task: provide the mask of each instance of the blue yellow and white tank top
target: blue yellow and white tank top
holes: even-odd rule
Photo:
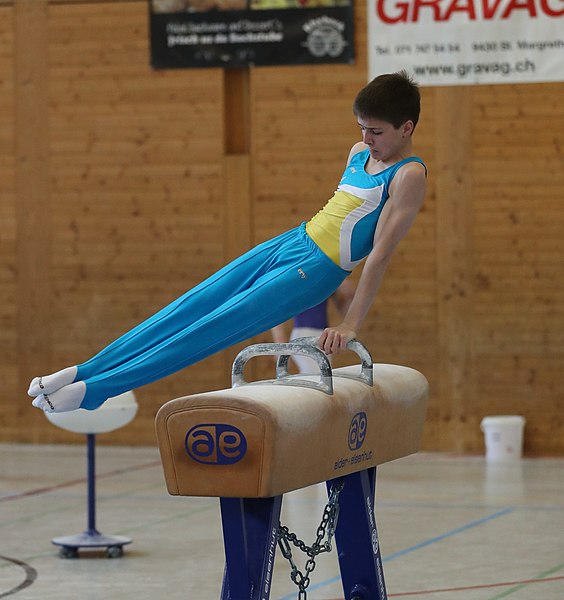
[[[336,192],[324,207],[306,225],[306,231],[309,236],[321,250],[343,269],[350,271],[368,255],[372,249],[377,224],[383,208],[389,197],[389,186],[398,169],[408,162],[417,162],[424,165],[422,160],[415,156],[407,158],[374,175],[366,173],[365,167],[369,159],[369,150],[367,149],[354,155],[347,166]]]

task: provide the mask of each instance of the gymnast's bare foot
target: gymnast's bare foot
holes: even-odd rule
[[[61,370],[53,374],[41,377],[34,378],[31,383],[28,390],[28,395],[35,398],[36,397],[43,394],[50,394],[67,385],[73,383],[76,376],[77,370],[77,366],[72,366]]]
[[[44,393],[39,395],[33,400],[32,405],[46,412],[55,412],[57,413],[75,410],[79,408],[84,398],[86,391],[86,384],[81,381],[66,386],[52,393]]]

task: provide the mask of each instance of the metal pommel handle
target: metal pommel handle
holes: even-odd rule
[[[276,379],[266,383],[289,385],[318,389],[330,395],[333,393],[333,372],[329,361],[326,355],[318,346],[318,337],[304,337],[285,343],[264,343],[251,345],[243,349],[235,358],[232,369],[232,387],[253,384],[245,381],[244,376],[244,367],[251,358],[258,356],[278,356],[276,367]],[[359,380],[368,385],[373,386],[373,377],[372,356],[365,346],[354,338],[347,344],[347,348],[357,354],[361,360],[360,373],[347,375],[336,372],[335,376]],[[320,368],[320,378],[318,382],[304,376],[291,375],[288,370],[288,365],[290,357],[297,354],[306,356],[313,359]]]
[[[244,376],[244,367],[251,358],[258,356],[279,356],[276,369],[276,379],[267,382],[273,384],[281,384],[312,388],[331,395],[333,391],[332,370],[328,359],[324,352],[317,347],[315,338],[311,338],[315,340],[314,344],[306,344],[293,342],[283,343],[262,343],[251,345],[243,349],[235,358],[232,369],[232,387],[253,384],[245,381]],[[303,355],[315,360],[320,370],[320,380],[316,381],[302,377],[290,375],[287,368],[289,356],[296,354]]]
[[[341,377],[359,380],[372,387],[373,385],[373,360],[371,355],[367,348],[361,342],[356,339],[352,339],[347,344],[347,349],[357,354],[361,361],[360,372],[355,375],[344,375],[337,372],[332,375],[336,377]],[[294,339],[292,343],[307,346],[313,346],[318,349],[318,338],[314,336]],[[277,377],[280,370],[282,375],[287,375],[288,356],[279,356],[277,367]],[[286,369],[285,374],[281,369]],[[284,364],[281,363],[284,358],[285,360]]]
[[[371,354],[367,348],[360,341],[353,339],[347,344],[347,348],[357,354],[361,361],[361,369],[359,374],[350,377],[360,379],[372,387],[373,385],[373,359]]]

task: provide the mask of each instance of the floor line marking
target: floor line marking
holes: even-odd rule
[[[468,523],[465,525],[410,547],[387,556],[383,558],[383,562],[387,562],[410,553],[419,549],[438,542],[473,528],[510,513],[516,510],[512,507],[508,507],[495,513]]]
[[[503,582],[487,584],[481,584],[470,586],[463,586],[459,587],[422,590],[407,592],[392,593],[388,595],[389,598],[396,597],[418,596],[430,594],[449,593],[491,588],[498,587],[519,585],[518,590],[530,584],[560,581],[564,581],[564,575],[556,577],[509,582]],[[505,593],[503,595],[495,596],[495,598],[502,598]],[[344,600],[341,598],[337,598],[333,600]]]
[[[0,497],[0,502],[10,501],[39,495],[80,484],[87,482],[87,477],[76,479],[49,486],[38,488]],[[96,480],[112,477],[133,471],[146,469],[161,465],[161,461],[159,460],[114,470],[106,473],[96,475]]]
[[[84,490],[79,501],[78,497],[74,502],[69,501],[65,504],[60,504],[55,508],[46,510],[42,510],[41,514],[25,515],[15,518],[10,517],[5,520],[0,520],[0,528],[16,527],[21,523],[30,523],[35,519],[43,519],[45,516],[76,509],[85,506],[86,502],[86,490]],[[158,483],[139,487],[139,486],[126,491],[113,494],[105,494],[96,498],[97,505],[128,497],[129,496],[136,496],[141,492],[158,488],[162,488],[162,484]]]
[[[526,585],[530,584],[564,580],[564,576],[560,577],[541,579],[524,580],[523,582],[504,582],[457,587],[407,592],[393,593],[388,595],[389,598],[396,597],[420,596],[422,595],[446,593],[469,591],[481,589],[486,589],[507,586],[512,586],[516,584],[521,584],[518,589],[520,589]],[[496,596],[494,598],[502,598],[505,594]]]
[[[388,562],[405,555],[463,532],[515,511],[514,507],[508,507],[487,516],[470,522],[465,525],[449,531],[407,548],[382,558],[383,562]],[[309,588],[312,591],[340,581],[340,575],[314,585]],[[293,593],[280,598],[280,600],[291,600],[295,597]]]
[[[519,582],[514,582],[515,587],[509,590],[507,590],[489,599],[490,600],[495,600],[509,596],[516,592],[533,583],[539,583],[556,580],[564,580],[564,576],[548,578],[547,576],[557,572],[564,568],[564,563],[541,573],[530,580]]]
[[[0,559],[9,563],[19,566],[24,570],[25,576],[24,580],[20,584],[5,592],[0,592],[0,599],[17,593],[33,584],[37,577],[37,571],[28,564],[20,560],[4,556],[0,556]]]

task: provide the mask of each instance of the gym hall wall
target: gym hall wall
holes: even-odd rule
[[[366,81],[366,3],[356,1],[356,61],[355,65],[258,68],[238,71],[208,70],[153,71],[149,65],[147,2],[143,0],[0,0],[0,377],[3,383],[0,442],[81,443],[77,436],[51,426],[25,395],[31,377],[82,361],[245,249],[308,218],[321,207],[338,183],[349,149],[360,137],[350,107],[355,93]],[[422,88],[423,112],[414,137],[416,151],[429,165],[429,190],[424,209],[393,259],[382,290],[360,336],[377,361],[409,365],[423,372],[432,384],[423,449],[471,453],[483,452],[480,419],[490,414],[521,414],[526,417],[525,454],[564,455],[564,211],[562,207],[564,184],[564,83]],[[230,366],[238,346],[137,391],[141,411],[130,426],[100,439],[101,444],[154,445],[154,413],[168,399],[229,385]],[[258,363],[252,371],[255,377],[268,377],[272,364]]]

